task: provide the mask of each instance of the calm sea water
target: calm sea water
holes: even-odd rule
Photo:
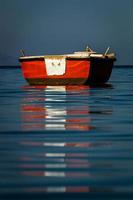
[[[0,200],[7,199],[103,199],[133,199],[133,67],[128,67],[124,67],[114,68],[109,84],[102,87],[77,86],[67,87],[62,86],[58,87],[51,86],[47,87],[29,87],[21,75],[20,69],[2,68],[0,70],[1,75],[0,82]]]

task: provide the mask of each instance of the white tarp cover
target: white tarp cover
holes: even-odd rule
[[[64,75],[66,70],[66,57],[64,56],[50,56],[46,58],[45,59],[46,69],[47,75]]]

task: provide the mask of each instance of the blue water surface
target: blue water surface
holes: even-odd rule
[[[29,86],[23,78],[19,68],[4,67],[0,69],[1,76],[0,81],[0,200],[9,199],[105,199],[133,199],[133,67],[124,66],[114,68],[110,81],[105,85],[100,87],[78,86],[68,86],[70,87],[61,86],[33,87]]]

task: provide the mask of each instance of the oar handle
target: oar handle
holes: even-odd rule
[[[105,57],[107,55],[110,49],[110,47],[108,47],[105,52],[104,55]]]
[[[20,52],[23,58],[25,55],[25,53],[23,49],[20,49]]]

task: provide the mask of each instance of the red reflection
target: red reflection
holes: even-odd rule
[[[44,112],[45,108],[42,108],[42,106],[26,105],[22,105],[22,111],[25,112]]]

